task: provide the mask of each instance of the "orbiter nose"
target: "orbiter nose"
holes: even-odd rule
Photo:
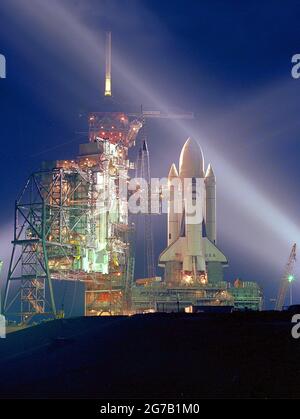
[[[181,178],[204,178],[204,160],[202,151],[197,141],[189,137],[185,143],[181,151],[179,163],[179,174]]]

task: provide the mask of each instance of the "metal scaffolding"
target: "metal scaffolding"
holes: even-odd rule
[[[131,291],[134,269],[134,256],[131,244],[134,227],[128,223],[127,197],[120,194],[120,182],[126,183],[129,177],[128,170],[135,168],[128,160],[128,150],[134,143],[142,123],[122,113],[95,113],[89,116],[90,133],[89,143],[80,145],[79,157],[73,160],[58,161],[45,163],[42,170],[30,176],[15,205],[15,223],[13,247],[4,300],[4,310],[8,313],[19,296],[21,301],[20,312],[22,322],[29,322],[34,315],[46,315],[57,316],[52,280],[83,281],[86,287],[85,315],[120,314],[129,312],[131,304]],[[12,281],[20,281],[21,287],[11,287]]]

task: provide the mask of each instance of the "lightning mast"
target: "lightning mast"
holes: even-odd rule
[[[111,69],[111,32],[106,32],[106,36],[105,55],[106,60],[105,75],[105,90],[104,94],[107,98],[112,96],[112,90]]]

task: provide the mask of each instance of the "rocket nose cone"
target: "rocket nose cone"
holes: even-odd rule
[[[205,178],[215,178],[215,175],[212,167],[211,164],[209,164],[205,175]]]
[[[205,183],[207,186],[210,185],[214,185],[216,184],[216,180],[214,172],[212,167],[211,164],[209,164],[205,175]]]
[[[190,178],[194,177],[199,178],[204,178],[204,160],[202,151],[197,141],[191,138],[188,138],[183,147],[181,151],[179,165],[179,173],[180,177],[185,178]]]
[[[178,177],[178,173],[175,163],[173,163],[170,168],[168,176],[168,179],[172,179]]]

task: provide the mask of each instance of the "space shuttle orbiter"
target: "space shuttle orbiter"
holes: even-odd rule
[[[168,246],[159,256],[159,266],[165,268],[165,281],[177,282],[204,283],[208,281],[207,274],[207,265],[211,262],[227,265],[227,257],[216,247],[216,179],[211,165],[204,172],[204,162],[202,150],[195,140],[188,138],[181,151],[179,163],[179,175],[175,164],[172,164],[168,177],[169,198],[168,203]],[[197,210],[194,210],[193,204],[197,205]],[[181,191],[177,192],[180,187]]]

